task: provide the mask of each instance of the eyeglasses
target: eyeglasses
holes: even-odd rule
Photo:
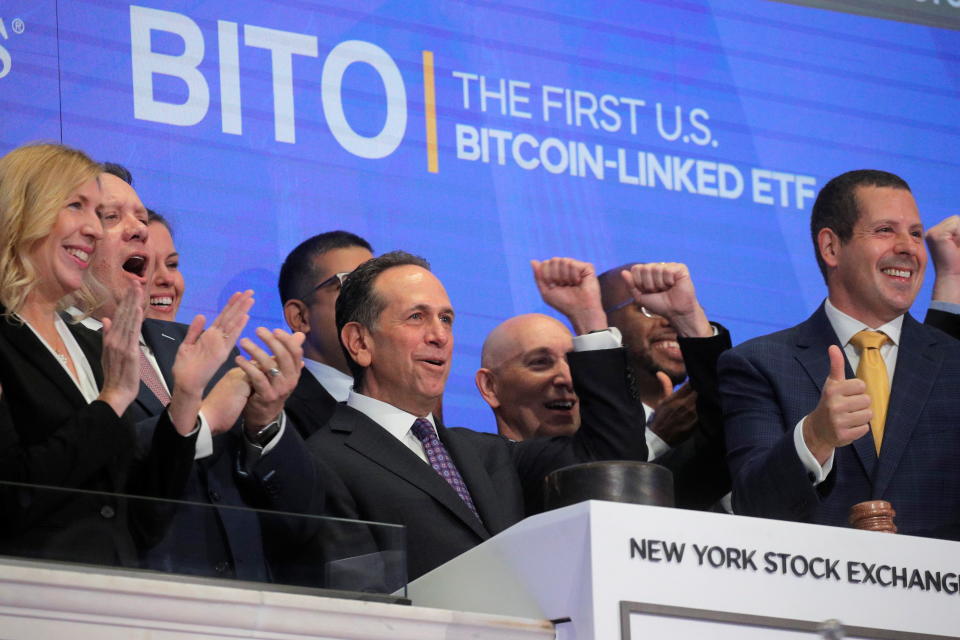
[[[607,314],[617,311],[635,303],[634,298],[629,298],[603,311]],[[650,313],[644,306],[639,306],[640,310],[643,315],[648,318],[654,318],[655,314]]]
[[[327,286],[335,283],[338,290],[341,288],[345,280],[352,272],[339,272],[334,274],[317,285],[312,290],[316,291]]]

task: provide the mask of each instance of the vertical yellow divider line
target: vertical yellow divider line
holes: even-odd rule
[[[433,173],[438,173],[439,169],[436,111],[435,81],[434,70],[434,59],[433,52],[424,50],[422,54],[424,83],[424,101],[427,155],[427,171]]]

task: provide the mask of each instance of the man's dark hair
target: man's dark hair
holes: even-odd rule
[[[304,241],[289,253],[281,267],[278,282],[279,294],[283,304],[292,299],[304,300],[310,295],[319,275],[316,263],[318,257],[334,249],[361,247],[373,253],[371,245],[362,237],[346,231],[337,230],[316,235]]]
[[[429,271],[431,266],[425,259],[403,251],[392,251],[363,263],[346,278],[337,299],[335,316],[338,335],[342,334],[343,327],[350,322],[356,322],[369,329],[374,329],[380,315],[386,306],[386,302],[374,288],[374,282],[379,275],[390,268],[408,265],[418,266]],[[361,392],[364,369],[354,361],[350,354],[341,343],[354,380],[354,388]]]
[[[862,186],[887,187],[911,191],[906,181],[892,173],[878,170],[853,170],[840,175],[830,180],[820,191],[813,206],[810,225],[812,238],[817,262],[825,281],[827,277],[827,268],[819,251],[818,236],[821,229],[828,228],[837,234],[842,245],[848,242],[852,236],[853,230],[860,214],[856,193],[856,189]]]
[[[132,186],[133,184],[133,178],[131,172],[125,167],[117,163],[109,162],[103,162],[103,169],[104,172],[115,176]]]
[[[162,224],[173,237],[174,234],[172,226],[166,217],[153,210],[148,208],[147,211],[147,223],[148,225],[154,222]]]

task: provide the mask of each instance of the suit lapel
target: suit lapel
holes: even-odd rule
[[[830,344],[843,348],[826,315],[823,304],[818,309],[803,326],[797,341],[798,350],[797,359],[818,390],[822,392],[823,385],[829,373],[830,365],[827,351]],[[877,463],[877,456],[872,437],[868,435],[855,441],[850,445],[868,478],[872,479]],[[844,354],[846,377],[853,378],[854,373]]]
[[[67,327],[74,336],[85,355],[92,371],[98,388],[102,388],[103,384],[103,373],[101,364],[102,348],[102,335],[98,332],[87,328],[81,324],[76,324],[68,322]]]
[[[363,414],[348,407],[337,407],[335,418],[329,424],[332,431],[346,434],[345,445],[398,477],[426,493],[456,515],[479,536],[486,540],[489,536],[481,524],[448,483],[431,467],[384,429]]]
[[[34,367],[51,381],[68,399],[71,404],[78,407],[85,405],[86,401],[76,384],[67,372],[26,324],[20,324],[15,320],[0,317],[0,324],[4,333],[8,336],[8,340]],[[94,360],[99,361],[99,353]]]
[[[303,404],[304,411],[297,412],[303,414],[303,419],[308,420],[309,424],[300,425],[300,431],[311,435],[325,424],[338,404],[336,400],[305,366],[301,371],[297,386],[294,390],[291,397],[295,404]]]
[[[904,318],[884,432],[878,471],[873,494],[875,499],[882,496],[903,456],[942,365],[943,351],[937,349],[937,340],[908,314]]]
[[[144,321],[141,331],[144,342],[152,351],[168,389],[172,391],[174,382],[172,373],[174,360],[182,338],[178,333],[167,329],[167,325],[177,326],[172,324],[148,319]],[[136,401],[147,415],[155,416],[163,412],[165,407],[141,379]]]
[[[167,323],[148,319],[144,321],[142,328],[142,334],[145,344],[151,349],[168,388],[172,389],[174,381],[172,372],[176,355],[183,338],[180,331],[173,330],[180,328],[174,323]]]
[[[476,450],[467,442],[441,425],[438,425],[438,434],[454,461],[464,481],[468,488],[475,506],[481,517],[487,531],[495,531],[505,529],[506,525],[502,520],[502,512],[499,508],[500,501],[495,487]],[[469,513],[469,509],[464,506],[465,510]]]

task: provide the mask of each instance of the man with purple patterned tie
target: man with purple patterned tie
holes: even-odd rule
[[[622,348],[569,353],[568,357],[620,365],[591,367],[596,375],[572,381],[579,395],[615,397],[615,401],[604,402],[601,418],[570,436],[514,443],[499,435],[446,427],[432,414],[450,371],[453,342],[454,310],[441,282],[430,271],[426,260],[401,252],[392,252],[364,263],[346,278],[336,304],[336,322],[355,384],[345,405],[338,406],[328,423],[307,440],[312,453],[334,471],[335,478],[326,484],[328,514],[406,525],[407,529],[408,577],[414,579],[541,509],[543,477],[557,468],[594,459],[646,459],[645,439],[631,427],[643,418],[639,405],[630,401]]]

